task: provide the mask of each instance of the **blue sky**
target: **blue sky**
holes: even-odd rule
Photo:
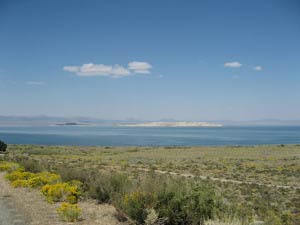
[[[180,1],[156,0],[108,0],[102,1],[84,0],[27,0],[0,0],[0,115],[39,115],[64,116],[87,116],[110,119],[123,119],[127,118],[150,119],[172,118],[182,120],[217,120],[222,119],[247,120],[273,118],[282,119],[300,119],[300,2],[296,0],[227,0]]]

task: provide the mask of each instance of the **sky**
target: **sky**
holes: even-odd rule
[[[170,118],[180,120],[221,120],[300,119],[300,2],[296,0],[226,0],[99,0],[0,0],[0,115],[11,115],[85,116],[106,119],[125,119],[129,118],[154,120]]]

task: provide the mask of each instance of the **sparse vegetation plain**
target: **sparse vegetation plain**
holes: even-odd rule
[[[80,188],[80,200],[91,198],[97,199],[99,204],[108,203],[113,205],[118,210],[118,220],[141,224],[244,224],[287,225],[296,225],[300,223],[300,145],[294,145],[216,147],[95,147],[16,145],[9,145],[5,160],[19,164],[29,173],[39,173],[46,172],[59,174],[62,183],[69,183],[75,180],[81,183]]]

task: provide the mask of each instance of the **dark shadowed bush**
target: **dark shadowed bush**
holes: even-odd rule
[[[7,144],[0,140],[0,153],[2,153],[6,152],[7,146]]]

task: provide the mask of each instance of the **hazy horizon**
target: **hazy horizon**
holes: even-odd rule
[[[124,123],[130,123],[157,122],[204,122],[217,123],[223,125],[247,125],[251,126],[260,125],[285,125],[300,126],[300,119],[289,120],[288,119],[265,118],[254,120],[230,120],[226,119],[210,120],[190,120],[186,119],[166,118],[148,119],[134,118],[104,118],[84,116],[61,116],[39,115],[0,115],[0,125],[11,124],[20,125],[25,124],[29,125],[40,124],[49,124],[62,123],[73,122],[77,123],[106,124],[113,124],[117,122]]]

